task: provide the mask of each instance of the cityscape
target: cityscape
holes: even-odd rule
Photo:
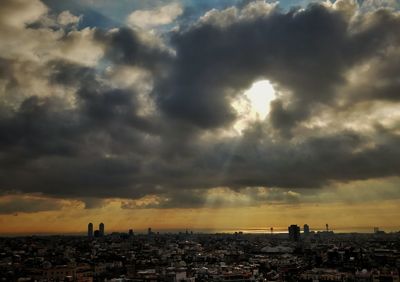
[[[104,223],[100,223],[97,230],[93,229],[93,223],[88,223],[86,236],[69,236],[65,235],[0,238],[0,281],[73,281],[82,282],[105,281],[123,282],[134,281],[152,282],[161,281],[181,282],[188,281],[357,281],[399,281],[400,253],[400,232],[387,233],[375,227],[371,233],[334,233],[327,224],[325,231],[315,231],[306,223],[302,228],[295,224],[288,226],[288,232],[275,234],[272,227],[269,233],[255,234],[240,232],[207,234],[187,230],[177,233],[154,232],[150,226],[146,233],[135,233],[132,228],[125,232],[113,232],[107,235]]]
[[[0,0],[0,282],[400,282],[400,0]]]

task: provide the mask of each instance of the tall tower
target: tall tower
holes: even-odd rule
[[[90,223],[88,225],[88,237],[91,237],[89,238],[93,237],[93,225],[94,224]]]
[[[304,235],[307,236],[309,235],[310,229],[308,224],[304,224],[303,231],[304,231]]]
[[[102,237],[104,236],[104,230],[105,228],[104,223],[100,223],[99,226],[99,236]]]
[[[288,227],[289,239],[293,241],[299,241],[300,237],[300,227],[296,225],[292,225]]]

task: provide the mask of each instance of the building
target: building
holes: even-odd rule
[[[310,229],[308,224],[304,224],[303,231],[305,236],[308,236],[310,232]]]
[[[105,232],[104,233],[105,227],[104,223],[100,223],[99,226],[99,236],[102,237],[104,236]]]
[[[288,227],[289,237],[289,239],[295,241],[299,241],[300,237],[300,227],[296,225],[292,225]]]
[[[75,269],[75,281],[80,282],[93,282],[93,271],[91,265],[87,263],[80,263]]]
[[[148,229],[148,235],[152,235],[153,234],[152,229],[150,226]]]
[[[90,223],[88,225],[88,237],[91,237],[89,238],[93,237],[93,225],[94,224]]]
[[[41,275],[39,279],[39,280],[44,281],[42,280],[49,281],[74,281],[76,277],[76,272],[75,267],[71,266],[64,265],[60,265],[60,266],[51,267],[46,269],[41,270]]]

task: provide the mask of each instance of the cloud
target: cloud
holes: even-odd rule
[[[177,51],[176,65],[165,85],[161,85],[159,102],[162,109],[171,116],[189,121],[201,127],[218,127],[232,121],[235,117],[229,102],[231,98],[250,86],[253,81],[261,77],[266,77],[294,94],[297,98],[284,110],[290,124],[305,118],[309,110],[306,106],[315,100],[328,101],[332,95],[334,85],[342,81],[341,70],[347,62],[340,52],[346,33],[346,24],[341,15],[320,6],[313,5],[306,10],[284,14],[272,12],[262,17],[253,17],[250,12],[238,13],[237,20],[225,27],[215,25],[214,21],[201,23],[186,31],[178,32],[173,38],[173,43]],[[275,118],[276,107],[272,107],[272,114]],[[319,80],[313,78],[318,74]],[[298,42],[303,46],[298,48]],[[329,68],[323,67],[330,64]]]
[[[50,211],[57,210],[61,209],[64,205],[63,201],[59,200],[42,197],[38,196],[18,195],[13,195],[11,196],[6,196],[0,197],[0,214],[30,213],[45,211]]]
[[[149,69],[153,71],[158,71],[163,68],[163,65],[170,59],[171,55],[169,51],[162,45],[158,44],[157,39],[149,37],[143,38],[146,36],[124,26],[123,28],[115,29],[109,31],[97,30],[95,34],[95,39],[104,46],[106,52],[105,56],[115,64],[120,65],[131,65]]]
[[[170,24],[179,16],[183,13],[183,7],[178,3],[172,3],[162,6],[152,10],[136,10],[129,15],[127,19],[127,24],[134,27],[149,28],[155,27],[157,26]]]
[[[390,8],[392,9],[399,8],[399,2],[395,0],[365,0],[361,2],[361,9],[365,11],[368,11],[381,8]]]
[[[178,208],[193,209],[205,207],[210,208],[233,207],[256,207],[266,205],[271,205],[294,204],[300,203],[301,194],[293,191],[277,188],[255,187],[247,187],[234,190],[224,187],[219,187],[206,190],[202,189],[180,190],[160,196],[148,196],[134,200],[123,200],[121,203],[121,209],[146,209],[151,208],[160,209]]]
[[[81,19],[81,17],[76,16],[70,13],[70,11],[64,11],[60,13],[57,18],[58,23],[64,26],[73,25],[77,25]]]
[[[397,44],[398,40],[396,35],[399,25],[398,16],[387,10],[380,10],[373,13],[362,15],[354,22],[344,15],[343,9],[331,8],[314,4],[303,10],[295,10],[285,13],[273,10],[262,16],[253,16],[254,10],[250,9],[246,13],[233,8],[222,11],[215,11],[187,30],[179,31],[173,36],[173,43],[177,52],[176,64],[167,81],[161,83],[159,100],[160,108],[173,117],[191,122],[198,126],[207,128],[224,126],[235,118],[229,101],[251,85],[256,79],[267,78],[273,82],[281,93],[285,93],[271,105],[270,119],[275,128],[288,136],[292,128],[309,117],[313,108],[321,104],[330,105],[336,102],[337,87],[347,84],[345,72],[370,58],[378,56],[377,50],[385,50]]]
[[[2,2],[2,6],[0,10],[0,21],[3,30],[7,28],[23,28],[25,24],[30,23],[38,19],[39,17],[47,12],[47,8],[41,1],[37,0],[31,0],[33,1],[25,0],[6,0]]]
[[[350,183],[398,176],[400,120],[398,113],[400,17],[393,9],[380,9],[364,12],[352,2],[340,0],[333,5],[313,4],[305,8],[283,11],[276,5],[258,1],[222,10],[209,11],[189,24],[167,32],[152,33],[145,30],[126,27],[108,29],[80,27],[77,23],[85,18],[66,11],[53,13],[40,2],[9,2],[0,9],[3,23],[0,33],[6,40],[0,43],[0,189],[3,194],[18,193],[31,195],[36,193],[48,197],[83,200],[88,208],[101,206],[108,198],[122,199],[124,208],[182,208],[225,205],[297,204],[307,198],[305,190],[320,191],[337,183]],[[232,105],[256,80],[268,79],[277,93],[270,106],[271,111],[265,120],[254,120],[238,135],[231,130],[238,116]],[[27,14],[18,24],[9,19],[22,11]],[[176,18],[170,15],[168,23]]]

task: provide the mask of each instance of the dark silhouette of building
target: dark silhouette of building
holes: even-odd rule
[[[310,229],[308,224],[304,224],[303,231],[305,236],[308,236],[310,232]]]
[[[99,226],[99,236],[102,237],[104,236],[105,232],[104,233],[105,227],[104,223],[100,223]]]
[[[300,237],[300,227],[296,225],[292,225],[288,227],[289,237],[289,239],[295,241],[299,241]]]
[[[90,223],[88,225],[88,237],[91,237],[89,238],[93,237],[93,225],[94,224]]]
[[[149,227],[148,230],[148,235],[153,235],[153,232],[151,227]]]
[[[133,231],[133,230],[134,229],[129,229],[128,234],[131,238],[134,234]]]
[[[99,230],[95,230],[94,233],[94,237],[96,238],[100,237],[100,233]]]

